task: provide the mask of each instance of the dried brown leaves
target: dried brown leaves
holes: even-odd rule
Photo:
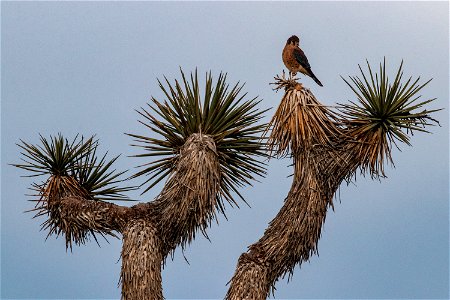
[[[310,90],[302,87],[299,83],[291,80],[283,80],[278,77],[279,84],[278,88],[285,87],[285,93],[278,108],[269,124],[269,126],[272,130],[268,140],[268,148],[271,153],[275,153],[278,156],[284,156],[290,153],[296,153],[307,150],[316,145],[329,146],[336,137],[340,135],[339,129],[336,125],[336,119],[334,114],[325,106],[319,103]]]
[[[47,215],[48,219],[42,224],[42,230],[48,230],[48,236],[53,234],[60,235],[64,235],[66,243],[66,247],[72,249],[72,242],[78,245],[84,244],[89,240],[91,236],[97,241],[95,234],[99,234],[102,236],[109,235],[117,237],[114,231],[119,231],[124,224],[123,216],[125,207],[123,208],[114,204],[90,199],[89,195],[78,183],[74,178],[70,176],[52,175],[45,183],[39,186],[36,185],[34,189],[38,191],[39,195],[36,206],[32,211],[36,211],[35,217]]]

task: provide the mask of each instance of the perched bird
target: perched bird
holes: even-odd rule
[[[282,53],[282,58],[285,65],[294,77],[298,71],[306,75],[311,77],[319,86],[323,86],[322,84],[314,74],[311,69],[311,67],[306,56],[303,51],[299,47],[299,38],[293,34],[287,41]]]

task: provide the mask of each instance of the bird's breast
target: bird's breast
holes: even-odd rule
[[[300,70],[297,68],[301,67],[297,60],[295,58],[294,53],[292,48],[287,45],[283,50],[282,54],[282,58],[285,65],[291,72],[297,72]]]

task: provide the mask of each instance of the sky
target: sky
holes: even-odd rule
[[[180,78],[179,67],[188,72],[198,69],[200,75],[211,70],[215,79],[221,71],[228,73],[228,83],[243,82],[249,98],[260,97],[260,109],[270,108],[263,121],[269,120],[282,97],[281,92],[275,93],[269,83],[284,69],[280,53],[288,37],[297,34],[314,72],[325,87],[319,87],[310,78],[302,78],[304,83],[324,105],[333,105],[356,99],[340,76],[358,75],[358,64],[370,63],[375,66],[386,57],[389,75],[394,73],[403,58],[405,76],[421,77],[423,81],[434,78],[422,91],[423,99],[438,98],[426,108],[445,108],[433,115],[442,125],[430,128],[432,134],[418,133],[411,138],[412,147],[403,144],[392,152],[395,165],[386,167],[387,178],[377,181],[358,175],[353,183],[341,185],[334,211],[329,210],[319,244],[319,255],[297,268],[291,280],[281,279],[276,284],[275,299],[449,298],[449,15],[449,2],[100,2],[1,2],[1,299],[120,299],[119,282],[121,241],[117,239],[100,240],[100,248],[94,241],[66,253],[63,237],[45,239],[47,233],[39,230],[44,219],[32,219],[32,214],[23,212],[34,207],[25,195],[34,179],[21,177],[28,174],[9,165],[20,162],[19,139],[37,144],[40,133],[47,137],[61,132],[70,139],[78,133],[86,136],[95,134],[100,142],[100,150],[112,157],[121,154],[115,166],[119,170],[132,169],[145,161],[130,156],[139,152],[124,133],[147,134],[135,110],[145,105],[152,98],[164,99],[156,80],[165,76],[170,80]],[[189,264],[179,249],[163,269],[164,296],[168,299],[223,299],[240,254],[261,237],[268,223],[281,207],[290,187],[291,161],[286,158],[268,162],[268,176],[240,190],[251,207],[227,208],[228,221],[222,217],[208,231],[211,242],[200,235],[184,252]],[[160,184],[147,193],[131,192],[129,197],[150,202],[160,191]]]

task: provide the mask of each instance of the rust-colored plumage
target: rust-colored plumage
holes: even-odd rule
[[[293,34],[287,41],[282,53],[282,58],[285,65],[293,76],[298,72],[300,72],[312,78],[319,86],[323,86],[319,80],[314,74],[311,69],[311,67],[305,54],[302,49],[299,48],[299,38]]]

